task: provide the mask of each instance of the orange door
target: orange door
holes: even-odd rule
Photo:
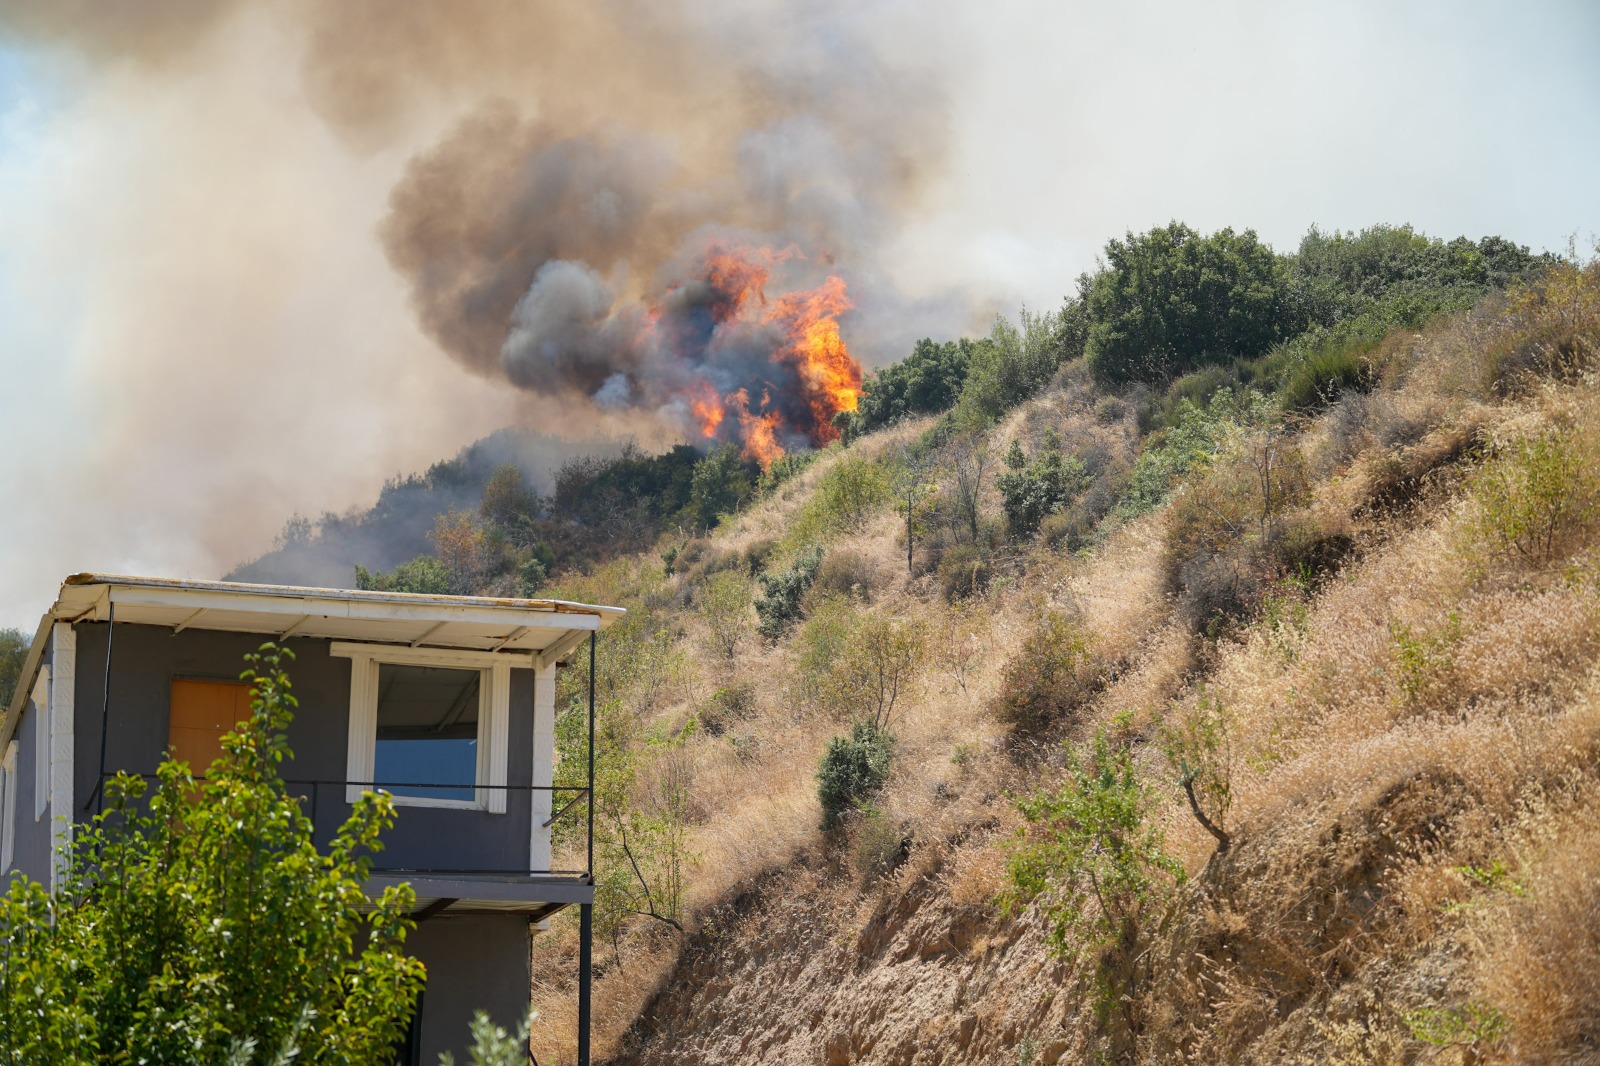
[[[203,777],[211,763],[222,754],[221,737],[238,722],[250,716],[251,686],[244,682],[180,679],[172,682],[169,718],[169,757],[187,762],[194,777]]]

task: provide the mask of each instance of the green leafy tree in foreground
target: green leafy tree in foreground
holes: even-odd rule
[[[1153,963],[1148,945],[1171,916],[1177,888],[1186,880],[1182,865],[1165,851],[1163,829],[1151,817],[1157,798],[1139,776],[1129,748],[1113,748],[1104,731],[1098,732],[1086,757],[1069,748],[1066,778],[1055,792],[1042,791],[1017,803],[1028,824],[1013,846],[1006,868],[1010,884],[1000,903],[1011,914],[1037,899],[1048,926],[1051,949],[1068,959],[1096,961],[1100,1009],[1104,1015],[1118,1008],[1129,1032],[1137,1032],[1140,1022],[1135,991]]]
[[[529,1062],[528,1045],[532,1022],[538,1018],[536,1011],[514,1032],[510,1032],[495,1024],[485,1012],[477,1011],[468,1029],[474,1042],[469,1051],[469,1066],[525,1066]],[[440,1056],[440,1066],[456,1066],[455,1058],[449,1051]]]
[[[54,897],[32,881],[17,879],[0,905],[0,1065],[158,1063],[168,1066],[274,1063],[362,1066],[385,1061],[402,1035],[425,977],[422,964],[403,953],[414,895],[409,886],[391,887],[369,904],[363,889],[380,836],[396,817],[387,795],[365,793],[323,854],[315,846],[311,823],[278,774],[290,753],[285,732],[296,703],[281,662],[292,654],[268,644],[251,657],[242,676],[254,686],[251,717],[223,737],[223,754],[197,782],[186,763],[165,761],[151,790],[142,779],[120,774],[107,784],[108,809],[79,832],[61,888]]]

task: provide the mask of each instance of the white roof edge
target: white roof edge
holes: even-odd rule
[[[442,620],[461,616],[462,611],[487,611],[511,621],[519,616],[544,616],[535,624],[547,628],[560,616],[569,616],[572,630],[601,631],[627,613],[624,608],[561,600],[435,595],[232,582],[158,578],[81,572],[64,578],[57,600],[42,617],[10,701],[0,719],[0,750],[11,737],[31,691],[55,621],[72,622],[96,613],[100,605],[117,589],[178,593],[205,598],[257,597],[267,600],[311,601],[350,605],[352,616],[369,612],[379,618],[396,609],[419,618],[428,618],[431,609]],[[68,589],[98,587],[106,590],[89,609],[67,610],[63,600]]]
[[[114,588],[143,588],[205,593],[285,598],[334,602],[384,604],[414,608],[438,607],[447,608],[485,608],[521,612],[594,615],[600,619],[599,628],[603,629],[627,612],[624,608],[562,600],[440,595],[235,582],[156,578],[92,573],[69,575],[62,583],[62,589],[99,585]]]

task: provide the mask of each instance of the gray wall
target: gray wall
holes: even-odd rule
[[[105,769],[154,774],[167,744],[170,685],[174,678],[238,679],[245,654],[259,648],[266,636],[192,629],[177,633],[163,627],[117,624],[112,643]],[[506,813],[401,806],[374,864],[376,868],[527,871],[530,845],[529,792],[509,790]],[[283,765],[282,776],[290,782],[341,782],[345,781],[351,660],[331,655],[329,639],[292,638],[284,643],[296,656],[286,667],[299,705],[287,734],[294,757]],[[77,624],[76,756],[75,791],[79,810],[93,792],[99,776],[107,623]],[[507,784],[524,787],[531,783],[533,670],[511,670]],[[327,843],[349,812],[341,784],[298,784],[293,786],[310,800],[319,844]]]
[[[428,974],[424,997],[421,1033],[421,1062],[433,1066],[442,1051],[452,1050],[458,1063],[467,1063],[468,1025],[477,1010],[486,1010],[497,1024],[512,1032],[523,1022],[530,1003],[530,937],[528,921],[525,916],[452,916],[447,913],[424,921],[408,937],[409,951],[426,965]]]

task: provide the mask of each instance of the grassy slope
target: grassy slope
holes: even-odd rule
[[[641,730],[679,724],[739,680],[753,685],[756,705],[719,736],[694,735],[678,761],[694,796],[687,936],[641,920],[601,952],[600,1045],[618,1062],[1091,1062],[1108,1052],[1143,1061],[1401,1061],[1431,1049],[1439,1061],[1584,1061],[1600,1041],[1600,751],[1600,538],[1581,520],[1545,559],[1493,552],[1469,489],[1480,458],[1559,426],[1586,460],[1569,489],[1593,485],[1600,390],[1584,376],[1508,379],[1508,367],[1576,363],[1600,346],[1600,271],[1592,268],[1541,307],[1495,304],[1385,343],[1382,387],[1294,427],[1310,479],[1309,520],[1354,546],[1338,573],[1216,641],[1202,634],[1171,589],[1171,505],[1111,530],[1090,550],[1066,555],[1039,544],[1011,550],[995,588],[973,603],[948,607],[930,575],[907,575],[897,519],[887,511],[828,543],[831,553],[855,553],[865,609],[927,622],[937,652],[893,727],[900,740],[881,818],[905,844],[892,872],[864,868],[869,842],[820,835],[813,774],[826,740],[844,727],[791,697],[797,645],[744,639],[730,662],[719,659],[694,607],[695,584],[715,563],[666,579],[655,557],[617,563],[563,593],[643,604],[679,655],[621,694]],[[1083,972],[1049,955],[1035,909],[1006,920],[994,906],[1017,817],[1008,798],[1060,780],[1059,741],[1082,741],[1104,724],[1137,752],[1148,779],[1162,789],[1167,843],[1191,875],[1138,996],[1143,1025],[1132,1035],[1095,1017]],[[1042,609],[1070,611],[1091,630],[1102,685],[1046,737],[1011,739],[988,710],[1007,660]],[[1162,720],[1175,720],[1204,697],[1227,707],[1232,719],[1233,847],[1223,854],[1192,818],[1154,742]],[[1126,469],[1139,443],[1130,413],[1111,421],[1082,377],[1073,369],[994,431],[995,446],[1057,428],[1071,448],[1103,447],[1111,469]],[[704,557],[723,560],[788,531],[832,457],[717,532]],[[571,1047],[573,932],[563,926],[535,949],[543,1009],[541,1063]],[[852,450],[873,455],[917,434],[909,425],[861,440]]]

